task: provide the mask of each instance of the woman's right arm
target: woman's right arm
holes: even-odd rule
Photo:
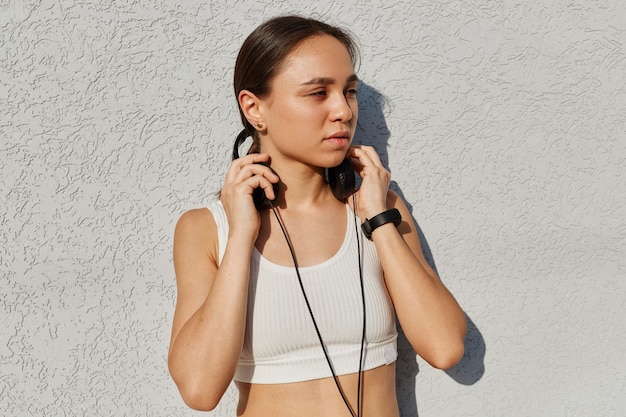
[[[239,162],[230,168],[225,181],[221,197],[230,224],[228,240],[221,264],[218,255],[217,227],[211,213],[206,209],[192,210],[183,214],[177,224],[174,237],[174,265],[177,283],[177,296],[168,361],[169,371],[187,405],[197,410],[210,410],[215,408],[232,380],[243,344],[245,329],[249,272],[249,260],[258,232],[260,220],[251,198],[252,190],[258,186],[271,190],[271,183],[264,175],[275,182],[279,180],[267,168],[251,164],[268,158],[257,155],[240,158]],[[268,197],[273,198],[273,193],[268,190]]]

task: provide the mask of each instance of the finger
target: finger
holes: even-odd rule
[[[378,153],[375,148],[371,146],[361,145],[356,145],[352,147],[353,151],[352,155],[356,158],[362,160],[363,165],[372,165],[377,167],[381,167],[383,166]]]
[[[262,178],[259,182],[259,186],[263,189],[265,194],[268,199],[272,201],[276,199],[278,197],[277,196],[274,190],[274,183],[267,180],[268,179]]]
[[[349,156],[353,164],[354,169],[358,172],[362,178],[368,168],[378,170],[382,168],[382,166],[378,165],[367,152],[362,149],[353,149]]]
[[[261,175],[255,175],[246,179],[241,183],[242,187],[245,187],[245,193],[251,195],[252,195],[255,189],[259,188],[263,189],[266,197],[270,200],[275,200],[277,196],[274,191],[274,183]]]
[[[251,177],[258,176],[263,177],[269,180],[270,182],[275,183],[279,181],[278,175],[268,166],[257,163],[254,163],[243,166],[239,172],[238,177],[241,181]]]
[[[232,161],[228,171],[226,175],[226,181],[230,181],[234,180],[239,177],[239,178],[243,178],[239,176],[243,171],[244,173],[243,179],[244,178],[259,172],[259,170],[253,169],[252,171],[253,173],[250,173],[250,167],[255,168],[262,167],[259,163],[268,162],[269,160],[269,154],[262,154],[250,154]]]
[[[241,169],[247,165],[262,162],[268,162],[270,158],[268,154],[264,153],[253,153],[255,154],[250,154],[239,158],[232,161],[231,162],[229,169],[233,170]]]
[[[265,153],[251,153],[253,154],[246,155],[246,159],[244,160],[248,163],[270,162],[270,158],[269,154]]]
[[[267,198],[273,201],[277,196],[274,190],[274,184],[279,183],[279,178],[271,169],[266,166],[258,164],[247,164],[240,169],[238,173],[232,177],[228,185],[228,188],[232,188],[235,195],[240,195],[245,194],[249,196],[253,195],[256,188],[262,188]]]

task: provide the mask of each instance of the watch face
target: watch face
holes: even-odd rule
[[[366,237],[366,238],[371,239],[371,231],[372,233],[370,221],[367,219],[361,224],[363,232]]]

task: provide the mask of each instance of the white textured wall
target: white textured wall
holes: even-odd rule
[[[424,233],[426,251],[470,318],[466,355],[460,365],[446,373],[431,368],[402,345],[397,385],[403,416],[623,416],[626,409],[625,309],[626,297],[626,30],[626,5],[622,0],[388,1],[217,1],[0,0],[0,319],[0,415],[13,416],[200,416],[183,405],[165,367],[175,292],[171,255],[173,225],[184,209],[203,205],[219,187],[239,121],[230,86],[235,54],[244,37],[263,19],[285,11],[312,14],[352,29],[363,46],[360,140],[377,146]],[[231,390],[213,416],[234,416],[235,395]]]

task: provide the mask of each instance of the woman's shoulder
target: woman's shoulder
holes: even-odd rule
[[[194,229],[198,228],[204,231],[207,227],[211,228],[215,228],[216,224],[216,220],[224,211],[223,207],[218,199],[211,202],[204,207],[189,209],[180,216],[177,223],[177,227]]]
[[[215,225],[213,214],[206,206],[201,208],[195,208],[185,211],[178,219],[176,227],[177,231],[181,229],[184,231],[191,231],[199,229],[202,230]]]
[[[214,214],[210,207],[195,208],[185,211],[179,218],[176,225],[174,237],[174,248],[188,248],[192,247],[196,249],[211,255],[212,258],[217,259],[218,228]]]

